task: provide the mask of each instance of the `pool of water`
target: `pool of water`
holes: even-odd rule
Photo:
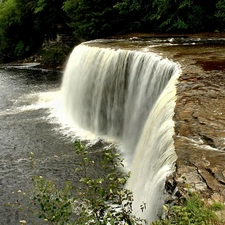
[[[49,179],[62,183],[67,180],[73,180],[77,182],[76,177],[72,171],[76,164],[76,158],[74,157],[73,136],[69,134],[71,131],[65,127],[63,129],[61,122],[63,118],[60,114],[60,88],[63,72],[50,71],[32,68],[16,67],[2,67],[0,70],[0,225],[14,225],[19,224],[19,220],[25,219],[30,224],[40,224],[37,218],[25,209],[20,211],[17,205],[29,206],[28,201],[24,200],[20,195],[20,191],[28,193],[32,188],[32,183],[31,179],[34,174],[41,175]],[[33,152],[37,165],[35,169],[31,168],[30,152]],[[11,206],[6,206],[9,202]]]

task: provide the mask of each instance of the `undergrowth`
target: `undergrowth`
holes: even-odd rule
[[[215,211],[224,209],[224,206],[220,203],[215,203],[211,207],[206,204],[205,202],[197,192],[190,192],[187,197],[183,198],[180,199],[179,204],[171,206],[170,205],[166,205],[164,206],[165,214],[165,218],[152,223],[152,225],[224,225],[224,222],[219,219],[216,214]]]
[[[33,188],[29,197],[32,205],[35,206],[35,214],[45,223],[53,225],[118,225],[138,225],[147,224],[147,221],[134,215],[132,210],[133,196],[132,192],[124,187],[131,174],[123,172],[123,160],[116,150],[113,146],[104,150],[102,154],[102,158],[97,162],[91,159],[90,154],[81,142],[77,141],[74,143],[76,155],[80,157],[80,162],[77,166],[75,172],[81,175],[79,185],[75,186],[69,182],[66,182],[64,188],[58,189],[54,181],[48,180],[39,175],[33,177]],[[208,207],[197,192],[188,192],[186,196],[171,204],[163,206],[164,210],[163,218],[151,223],[151,225],[222,225],[224,221],[220,221],[215,212],[224,210],[224,206],[220,203],[215,202]],[[101,175],[94,177],[90,176],[92,170],[95,168],[96,164],[99,164],[103,172]],[[31,152],[31,163],[34,170],[36,165],[34,154]],[[144,202],[140,207],[141,212],[146,209]],[[21,220],[20,224],[26,224],[26,220]]]

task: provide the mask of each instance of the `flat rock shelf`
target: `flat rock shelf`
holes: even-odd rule
[[[175,142],[175,147],[178,158],[177,162],[176,181],[180,184],[187,183],[198,189],[209,202],[214,201],[225,202],[225,106],[225,44],[221,42],[223,38],[217,39],[213,37],[208,43],[200,44],[193,43],[188,45],[176,46],[167,46],[155,48],[156,52],[175,61],[180,63],[182,67],[182,71],[177,88],[177,100],[175,110],[175,134],[174,138]],[[203,39],[205,36],[199,35],[195,38]]]

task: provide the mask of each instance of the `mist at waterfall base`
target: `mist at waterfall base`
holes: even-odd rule
[[[125,159],[125,169],[131,172],[131,176],[126,187],[134,193],[133,213],[150,222],[156,220],[162,212],[162,206],[165,200],[164,191],[166,177],[174,170],[174,163],[176,159],[173,140],[174,128],[173,118],[176,96],[176,83],[180,73],[180,69],[179,65],[150,52],[146,52],[107,48],[91,47],[84,43],[75,48],[71,54],[65,70],[62,86],[62,93],[63,105],[66,115],[77,125],[83,129],[93,132],[97,136],[114,140],[122,145],[122,154]],[[139,208],[143,202],[146,203],[146,209],[143,213]]]

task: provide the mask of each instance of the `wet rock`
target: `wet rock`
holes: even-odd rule
[[[182,188],[186,186],[191,185],[188,188],[194,187],[195,189],[199,190],[203,197],[211,201],[225,202],[225,106],[225,77],[224,75],[225,45],[216,46],[214,45],[208,45],[206,46],[195,46],[171,48],[170,47],[157,49],[165,56],[180,63],[182,67],[182,71],[177,88],[177,100],[174,119],[175,121],[175,134],[174,139],[176,152],[178,157],[177,162],[177,169],[175,178],[178,188]]]

